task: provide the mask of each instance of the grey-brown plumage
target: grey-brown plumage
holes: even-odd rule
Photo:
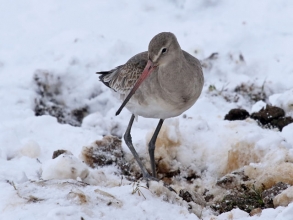
[[[121,94],[127,94],[133,87],[135,83],[140,76],[144,69],[147,63],[147,56],[148,58],[147,52],[143,52],[141,53],[136,55],[129,60],[126,64],[122,65],[119,66],[114,69],[113,69],[109,71],[99,72],[97,73],[102,74],[99,78],[105,85],[117,92]]]
[[[155,36],[149,43],[148,51],[137,54],[128,60],[126,64],[119,66],[112,70],[98,73],[101,74],[100,79],[104,84],[120,94],[121,99],[124,101],[116,115],[120,113],[124,106],[133,114],[124,137],[127,144],[140,166],[144,177],[149,177],[148,173],[142,164],[135,150],[132,145],[130,133],[131,128],[135,115],[151,118],[157,118],[161,120],[149,145],[149,150],[151,161],[153,177],[156,177],[155,169],[154,156],[155,142],[158,134],[163,123],[164,119],[178,116],[191,107],[196,101],[200,95],[203,87],[204,80],[200,62],[194,57],[181,49],[179,44],[174,34],[168,32],[164,32]]]

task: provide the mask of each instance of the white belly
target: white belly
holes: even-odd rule
[[[178,116],[192,106],[192,105],[188,106],[184,106],[184,108],[180,108],[177,106],[173,106],[161,99],[148,99],[143,102],[144,103],[140,103],[135,99],[130,100],[126,106],[127,109],[134,114],[140,116],[147,118],[153,118],[164,119]]]

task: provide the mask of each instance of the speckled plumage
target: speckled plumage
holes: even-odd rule
[[[112,70],[103,72],[98,72],[102,74],[100,77],[101,81],[106,85],[114,90],[120,94],[128,94],[128,93],[132,88],[135,83],[140,76],[144,69],[147,63],[148,54],[147,52],[143,52],[141,53],[136,55],[129,60],[126,64],[122,65],[119,66]]]

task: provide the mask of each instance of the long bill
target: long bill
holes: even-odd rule
[[[154,66],[152,61],[150,60],[148,60],[147,64],[142,73],[140,77],[137,81],[136,83],[125,99],[120,107],[116,113],[116,116],[119,115],[122,110],[127,103],[134,94],[141,84],[152,72],[156,67]]]

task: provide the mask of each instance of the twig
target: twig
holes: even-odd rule
[[[140,187],[144,188],[148,190],[149,190],[147,187],[143,186],[141,186],[139,180],[138,182],[134,182],[133,185],[133,189],[132,194],[135,194],[137,192],[140,197],[140,193],[144,198],[145,200],[146,198],[140,189]]]

